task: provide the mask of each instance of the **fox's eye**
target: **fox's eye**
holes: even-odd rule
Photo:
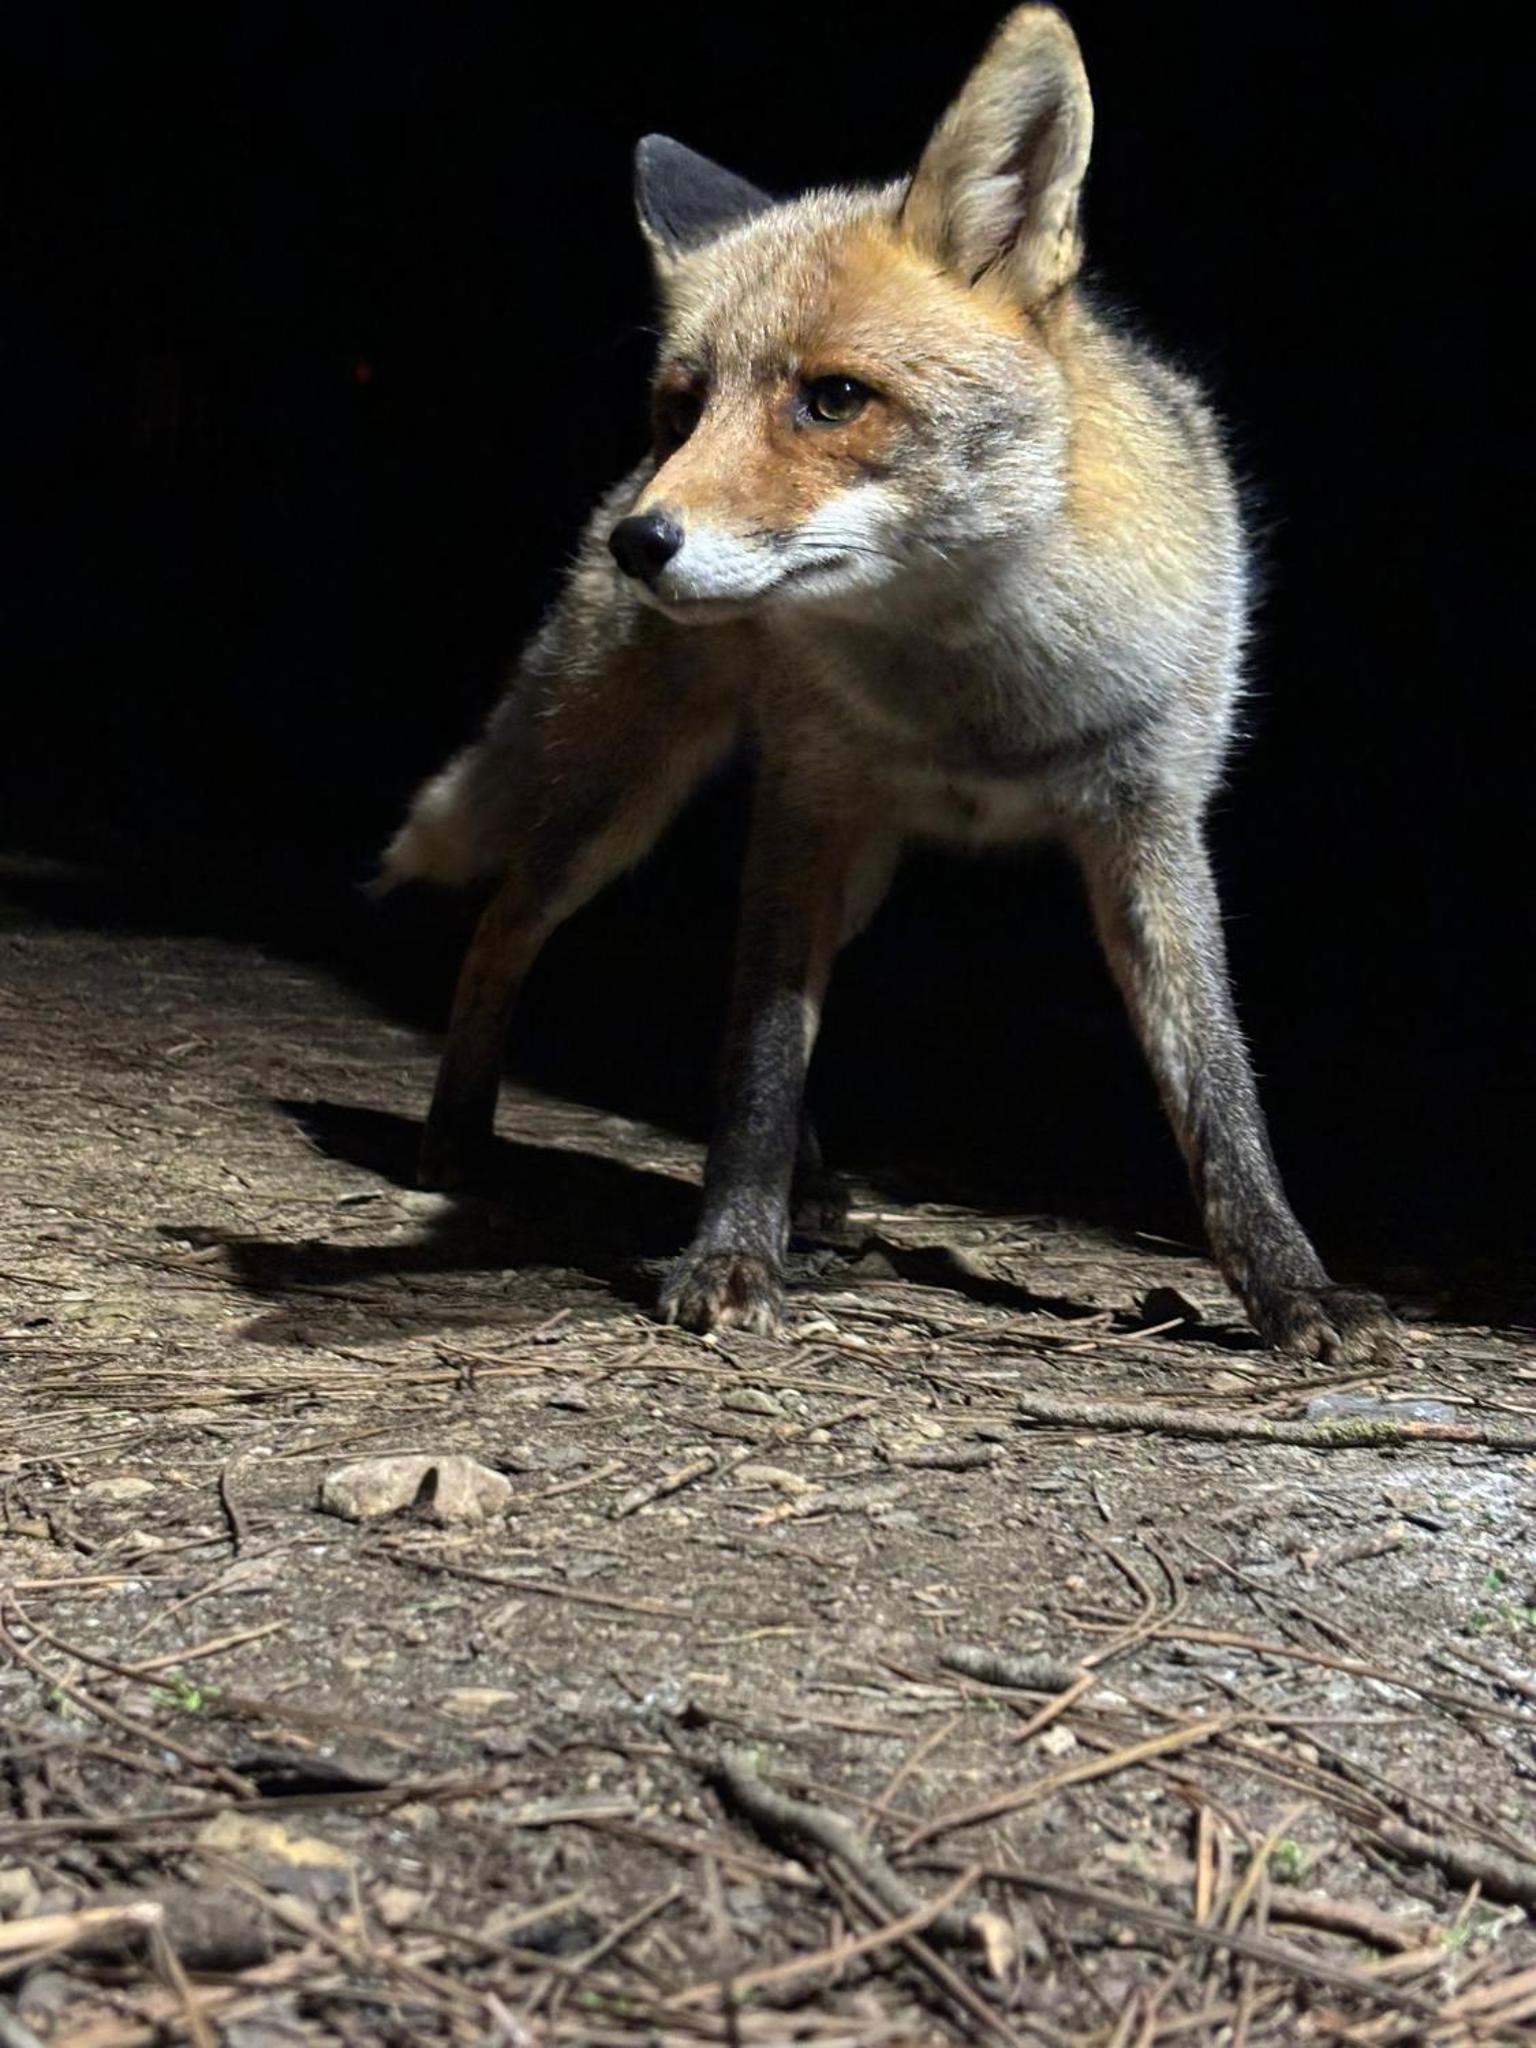
[[[654,433],[658,443],[670,451],[682,445],[691,435],[697,426],[703,411],[703,397],[695,388],[665,390],[657,395],[653,410]]]
[[[802,388],[802,400],[805,412],[815,421],[822,424],[846,424],[862,414],[873,394],[869,388],[855,378],[841,375],[830,375],[807,382]]]

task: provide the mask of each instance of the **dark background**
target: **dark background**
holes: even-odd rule
[[[479,4],[314,5],[299,18],[236,0],[196,12],[38,9],[8,26],[3,369],[15,523],[0,569],[4,709],[0,842],[95,863],[95,880],[24,884],[49,915],[244,933],[329,964],[397,1015],[439,1021],[459,930],[450,908],[367,908],[355,887],[415,781],[472,728],[547,600],[591,500],[641,446],[650,292],[627,195],[633,138],[669,130],[776,190],[905,169],[997,17],[992,4],[833,6],[800,15],[675,3],[662,12]],[[1296,1202],[1338,1267],[1486,1294],[1522,1231],[1529,925],[1511,916],[1529,722],[1487,550],[1500,428],[1485,362],[1494,53],[1447,33],[1443,10],[1085,2],[1074,9],[1099,111],[1087,223],[1095,273],[1217,393],[1251,483],[1268,590],[1255,651],[1251,734],[1214,821],[1240,994]],[[816,1087],[833,1150],[923,1194],[970,1194],[1187,1236],[1195,1229],[1175,1158],[1061,864],[1037,854],[978,866],[921,856],[836,987]],[[561,934],[537,974],[515,1036],[516,1063],[546,1085],[702,1129],[727,951],[741,778],[705,795],[660,856]]]

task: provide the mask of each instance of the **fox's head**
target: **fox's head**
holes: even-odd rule
[[[1065,416],[1062,374],[1047,342],[1051,321],[1082,260],[1077,216],[1093,121],[1087,82],[1074,35],[1054,9],[1029,5],[1008,16],[908,179],[883,188],[815,193],[779,204],[742,179],[664,137],[646,137],[637,150],[637,209],[656,267],[664,318],[653,400],[654,468],[609,545],[643,597],[677,619],[704,621],[792,603],[890,609],[904,583],[926,582],[1001,541],[1015,546],[1061,502]]]

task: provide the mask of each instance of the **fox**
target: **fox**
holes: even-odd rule
[[[593,512],[563,588],[480,736],[423,785],[383,857],[383,880],[491,890],[464,959],[421,1151],[422,1183],[449,1190],[473,1185],[492,1135],[505,1035],[521,984],[552,931],[652,848],[698,783],[742,744],[756,760],[731,1003],[697,1229],[660,1288],[660,1315],[692,1331],[780,1329],[793,1202],[819,1171],[802,1098],[835,956],[875,913],[911,843],[981,850],[1046,839],[1064,845],[1080,869],[1095,928],[1181,1146],[1215,1262],[1266,1346],[1297,1356],[1354,1363],[1397,1356],[1397,1325],[1379,1296],[1332,1282],[1283,1192],[1231,991],[1206,826],[1244,696],[1251,576],[1238,488],[1217,419],[1195,381],[1099,312],[1083,281],[1082,197],[1094,124],[1088,79],[1074,31],[1053,7],[1025,4],[1007,15],[907,176],[780,199],[665,136],[636,146],[634,196],[660,307],[648,454]]]

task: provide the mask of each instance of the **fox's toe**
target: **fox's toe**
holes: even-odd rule
[[[1254,1322],[1270,1347],[1292,1355],[1331,1364],[1389,1366],[1400,1362],[1403,1352],[1401,1329],[1383,1300],[1369,1292],[1325,1284],[1314,1288],[1291,1288],[1269,1292],[1254,1308]]]
[[[665,1321],[701,1333],[724,1327],[739,1327],[765,1336],[777,1333],[783,1296],[782,1280],[776,1264],[758,1255],[741,1251],[686,1252],[671,1272],[662,1289],[660,1307]]]

